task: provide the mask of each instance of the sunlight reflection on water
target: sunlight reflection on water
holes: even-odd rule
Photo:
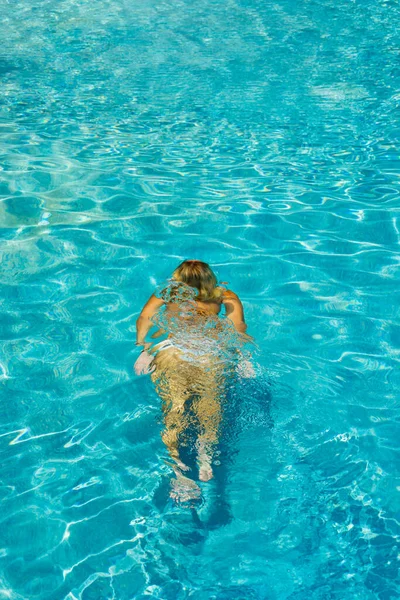
[[[12,598],[84,600],[114,598],[303,600],[398,598],[399,510],[398,436],[399,286],[398,78],[398,5],[393,1],[369,0],[361,3],[279,0],[273,4],[252,0],[201,3],[110,0],[90,2],[6,2],[0,10],[5,30],[0,61],[1,90],[0,117],[1,355],[0,359],[2,480],[0,491],[3,509],[0,539],[1,589]],[[202,498],[195,511],[170,500],[171,469],[160,436],[162,421],[160,402],[148,378],[133,378],[135,319],[143,303],[185,257],[207,260],[243,301],[250,333],[257,339],[257,378],[230,381],[213,482],[200,483]],[[190,463],[193,442],[189,437],[183,451]]]

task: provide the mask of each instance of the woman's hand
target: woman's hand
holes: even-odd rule
[[[136,342],[136,346],[138,346],[142,348],[142,351],[147,351],[151,346],[152,345],[151,342]]]
[[[140,376],[141,375],[151,374],[155,369],[155,365],[153,364],[154,360],[154,356],[147,352],[147,349],[143,349],[136,361],[134,365],[134,370],[136,375]]]

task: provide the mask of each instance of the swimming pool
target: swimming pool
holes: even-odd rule
[[[391,1],[275,0],[181,1],[73,0],[9,1],[2,6],[0,139],[1,169],[1,457],[0,597],[32,599],[293,600],[386,600],[399,598],[400,521],[398,407],[400,336],[399,311],[399,121],[398,2]],[[209,262],[243,299],[249,330],[258,340],[258,378],[235,389],[212,483],[202,484],[203,502],[194,509],[174,504],[169,497],[171,471],[161,439],[160,404],[149,379],[133,377],[135,319],[144,301],[182,259],[197,257]]]

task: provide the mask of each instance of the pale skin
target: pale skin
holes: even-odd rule
[[[152,379],[163,402],[164,419],[165,427],[162,438],[174,463],[174,469],[178,477],[183,477],[177,468],[185,471],[186,467],[180,460],[178,446],[179,438],[189,426],[188,417],[185,413],[185,405],[190,398],[196,398],[192,405],[200,431],[196,445],[197,449],[200,480],[207,481],[213,477],[212,466],[212,450],[217,441],[221,415],[221,402],[227,370],[215,364],[211,355],[209,363],[196,364],[182,359],[180,351],[174,347],[157,352],[153,365]],[[225,290],[220,301],[211,301],[203,302],[196,300],[192,301],[202,318],[214,317],[218,315],[224,305],[227,319],[229,319],[238,333],[247,338],[243,307],[239,298],[233,291]],[[152,295],[144,306],[136,322],[137,336],[136,342],[145,351],[152,345],[144,340],[153,325],[152,319],[160,308],[165,304],[164,300]],[[167,312],[176,319],[180,317],[180,305],[173,303],[167,303]],[[146,367],[134,367],[138,375],[146,372]]]

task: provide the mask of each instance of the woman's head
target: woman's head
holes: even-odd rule
[[[172,277],[173,280],[183,283],[198,290],[197,299],[201,301],[218,300],[221,298],[223,292],[221,288],[217,287],[217,280],[215,274],[207,263],[197,260],[185,260],[174,270]]]

